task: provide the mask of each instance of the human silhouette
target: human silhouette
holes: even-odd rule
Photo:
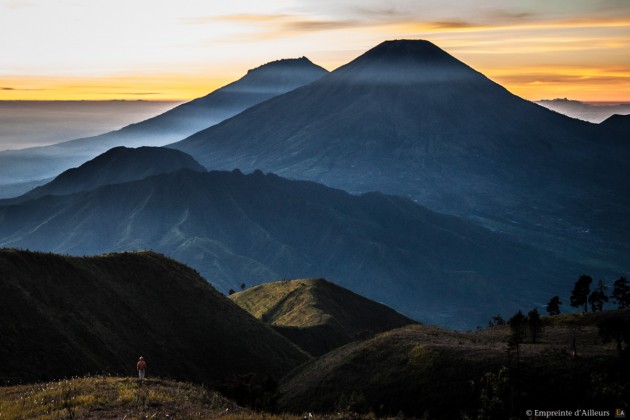
[[[145,358],[141,356],[140,355],[139,360],[137,363],[137,369],[139,377],[140,380],[144,380],[145,376],[146,367],[146,363],[144,359]]]

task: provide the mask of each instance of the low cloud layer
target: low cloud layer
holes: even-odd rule
[[[0,101],[0,150],[14,149],[46,145],[82,137],[95,135],[120,128],[126,125],[151,117],[167,110],[179,103],[167,102],[127,101],[67,101],[59,102],[37,101]]]

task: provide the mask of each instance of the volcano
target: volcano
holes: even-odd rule
[[[12,191],[15,196],[32,188],[33,181],[46,179],[57,176],[60,172],[79,165],[111,148],[121,146],[133,147],[144,146],[159,146],[179,140],[231,117],[252,106],[278,95],[312,82],[328,72],[304,57],[301,58],[277,60],[248,71],[244,77],[205,96],[186,103],[153,118],[127,126],[119,130],[92,137],[68,141],[50,146],[0,152],[0,185],[21,184],[23,188],[14,185]],[[0,198],[11,196],[0,192]]]
[[[285,177],[311,180],[357,193],[375,190],[405,196],[434,210],[464,217],[495,231],[554,252],[576,261],[590,259],[615,270],[624,267],[629,257],[630,184],[627,166],[630,148],[623,139],[605,135],[596,125],[569,118],[518,97],[428,41],[398,40],[384,42],[361,56],[309,85],[279,96],[170,146],[189,153],[206,168],[272,171]]]

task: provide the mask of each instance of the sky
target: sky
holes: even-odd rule
[[[332,71],[383,41],[393,39],[427,39],[521,97],[532,100],[566,97],[583,101],[630,102],[630,0],[270,0],[260,1],[238,0],[0,0],[0,100],[186,100],[201,96],[244,75],[247,70],[277,59],[304,56]]]

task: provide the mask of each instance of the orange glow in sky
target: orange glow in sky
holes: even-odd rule
[[[0,100],[103,100],[107,99],[186,100],[201,96],[244,75],[248,69],[276,59],[304,56],[332,71],[386,39],[427,39],[518,95],[531,100],[562,97],[586,101],[630,102],[630,0],[559,0],[546,2],[519,0],[424,0],[420,2],[405,0],[376,1],[370,0],[319,1],[291,0],[208,2],[204,0],[133,0],[112,0],[108,2],[53,2],[42,0],[0,0]]]

